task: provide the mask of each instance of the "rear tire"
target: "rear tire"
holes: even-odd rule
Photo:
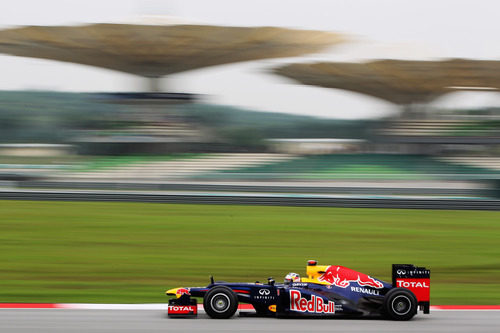
[[[205,296],[203,304],[205,312],[212,318],[219,319],[226,319],[232,317],[235,313],[238,307],[238,300],[237,296],[230,288],[223,286],[217,286],[210,289]]]
[[[386,295],[384,301],[383,307],[384,315],[390,319],[398,321],[405,321],[409,320],[414,317],[417,312],[417,302],[416,298],[412,292],[406,289],[402,288],[394,288],[389,291]]]

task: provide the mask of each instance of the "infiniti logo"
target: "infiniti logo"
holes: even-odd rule
[[[268,295],[270,294],[270,290],[266,289],[260,289],[259,292],[260,295]]]
[[[404,270],[397,270],[397,274],[402,275],[406,274],[406,271]]]

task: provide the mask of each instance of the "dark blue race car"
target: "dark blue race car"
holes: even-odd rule
[[[409,320],[417,313],[418,308],[428,315],[430,306],[430,270],[412,265],[394,264],[392,270],[392,284],[342,266],[327,265],[318,265],[315,260],[309,260],[306,271],[307,277],[301,278],[297,273],[289,273],[286,277],[284,283],[277,283],[270,277],[267,284],[257,283],[242,283],[214,282],[212,277],[210,285],[203,287],[185,287],[170,289],[165,293],[177,297],[169,300],[168,313],[170,317],[185,317],[197,315],[197,301],[194,297],[202,297],[205,311],[212,318],[224,319],[232,317],[237,310],[239,302],[253,305],[257,316],[295,317],[379,317],[396,320]]]

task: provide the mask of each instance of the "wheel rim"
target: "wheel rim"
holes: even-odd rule
[[[411,311],[411,301],[408,297],[403,295],[399,295],[394,298],[391,303],[392,310],[398,315],[404,315]]]
[[[221,313],[225,311],[230,307],[230,303],[231,303],[229,298],[226,294],[220,293],[218,293],[212,297],[211,303],[212,307],[213,310],[218,313]]]

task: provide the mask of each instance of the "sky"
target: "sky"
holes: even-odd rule
[[[304,86],[271,74],[266,69],[285,63],[323,60],[336,61],[362,61],[385,58],[396,59],[417,59],[464,58],[500,60],[500,45],[498,41],[500,1],[493,0],[260,0],[29,0],[2,0],[0,4],[0,28],[24,25],[66,25],[86,23],[146,23],[161,21],[237,26],[276,26],[292,28],[324,30],[346,34],[350,41],[315,54],[292,58],[265,60],[218,66],[173,75],[163,80],[161,86],[165,91],[198,93],[204,96],[203,101],[236,106],[249,109],[349,119],[382,117],[399,112],[397,107],[382,100],[341,90]],[[0,55],[0,90],[21,90],[26,89],[68,91],[140,91],[145,84],[143,79],[127,74],[80,65],[36,59]],[[500,106],[500,94],[492,92],[450,93],[434,103],[439,106],[454,107]]]

